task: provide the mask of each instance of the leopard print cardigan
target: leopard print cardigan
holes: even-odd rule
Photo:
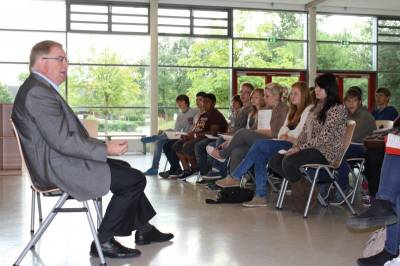
[[[324,124],[322,124],[317,120],[316,113],[321,109],[317,107],[308,115],[307,119],[302,131],[299,136],[295,145],[297,147],[301,150],[309,148],[315,148],[321,152],[330,164],[340,161],[344,148],[344,146],[341,140],[345,134],[347,117],[347,111],[344,105],[340,104],[330,108],[327,112],[326,116],[326,120]]]

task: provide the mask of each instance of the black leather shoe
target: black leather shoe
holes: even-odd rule
[[[122,258],[135,257],[140,255],[141,253],[139,250],[135,249],[128,248],[124,246],[117,241],[113,238],[111,240],[104,243],[101,243],[101,248],[105,257],[114,258]],[[90,251],[90,255],[96,257],[98,257],[98,253],[94,242],[91,243]]]
[[[162,233],[157,229],[153,226],[151,230],[147,232],[142,232],[136,231],[135,236],[135,243],[138,245],[146,245],[151,243],[152,242],[162,242],[171,240],[174,236],[173,234],[169,233]]]
[[[373,256],[365,258],[361,258],[357,260],[358,265],[361,266],[383,266],[386,262],[391,260],[396,257],[397,257],[397,255],[393,255],[384,250],[383,251]]]
[[[358,230],[365,229],[375,227],[388,225],[393,224],[397,222],[397,218],[396,214],[393,209],[391,201],[378,199],[373,202],[372,206],[365,211],[355,217],[348,219],[347,224],[350,227],[354,229],[360,229]]]

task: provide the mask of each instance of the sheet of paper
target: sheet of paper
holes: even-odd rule
[[[388,134],[388,136],[386,146],[387,147],[400,149],[400,136],[392,134]]]
[[[259,110],[257,116],[257,129],[270,129],[270,123],[272,114],[272,110]]]

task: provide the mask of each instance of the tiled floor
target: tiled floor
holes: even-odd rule
[[[173,266],[188,265],[235,265],[319,266],[356,265],[355,260],[360,256],[369,232],[360,233],[350,232],[344,225],[349,213],[345,208],[331,207],[327,209],[313,209],[307,220],[287,210],[278,211],[271,207],[250,209],[235,205],[208,205],[204,203],[205,198],[214,197],[214,193],[192,182],[161,180],[156,177],[149,177],[146,192],[158,213],[151,222],[163,231],[175,233],[175,239],[171,242],[138,247],[142,252],[141,257],[127,260],[107,259],[107,264],[116,266],[169,265]],[[99,261],[89,257],[88,252],[92,237],[84,214],[58,214],[33,251],[28,253],[21,265],[55,266],[60,265],[98,265]],[[26,176],[18,177],[0,177],[0,265],[12,265],[16,258],[30,238],[29,228],[30,224],[30,194],[29,183]],[[124,157],[135,167],[144,171],[150,164],[151,156],[132,155]],[[54,203],[55,199],[47,198],[42,201],[45,214]],[[124,244],[131,247],[135,246],[133,237],[118,238]],[[109,199],[109,194],[104,200],[106,205]],[[270,199],[275,200],[276,195],[272,195]]]

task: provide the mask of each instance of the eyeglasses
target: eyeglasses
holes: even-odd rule
[[[59,57],[42,57],[42,59],[51,60],[57,60],[59,63],[63,63],[65,61],[67,63],[69,63],[69,61],[67,57],[61,56],[57,56]]]

